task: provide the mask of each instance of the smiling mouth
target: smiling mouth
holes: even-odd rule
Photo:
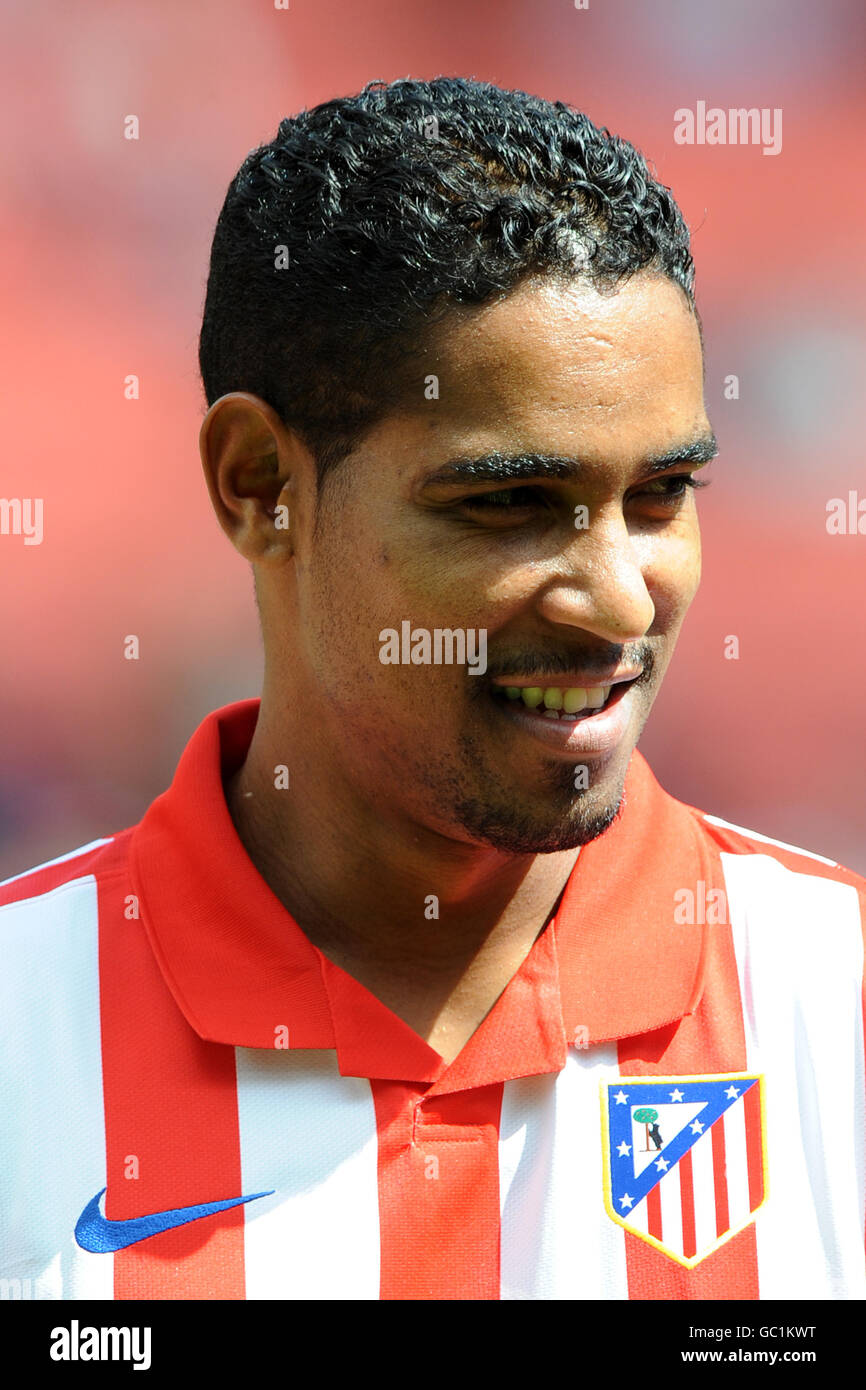
[[[635,678],[628,681],[621,681],[613,685],[590,687],[538,686],[522,687],[492,686],[490,693],[496,703],[541,719],[563,723],[577,723],[592,718],[618,701],[635,682]]]

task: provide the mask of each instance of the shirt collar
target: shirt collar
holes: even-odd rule
[[[712,867],[692,811],[662,791],[639,752],[631,757],[620,814],[604,834],[582,847],[555,916],[476,1033],[450,1065],[361,984],[329,960],[311,943],[259,874],[236,834],[222,784],[243,762],[258,718],[259,700],[247,700],[213,712],[201,723],[184,751],[170,788],[155,800],[132,835],[131,870],[143,922],[164,979],[190,1026],[205,1040],[248,1047],[335,1048],[342,1074],[421,1082],[449,1091],[562,1068],[569,1045],[585,1046],[653,1031],[693,1011],[701,995],[705,927],[674,925],[676,890],[711,881]]]

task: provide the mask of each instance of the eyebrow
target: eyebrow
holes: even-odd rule
[[[579,481],[588,465],[572,457],[535,453],[505,454],[495,451],[478,457],[454,459],[436,469],[424,479],[423,486],[434,484],[466,484],[490,482],[512,482],[532,480],[561,480]],[[640,472],[656,473],[679,464],[699,464],[711,461],[719,452],[716,437],[710,434],[688,444],[674,447],[663,453],[645,457],[640,466]]]

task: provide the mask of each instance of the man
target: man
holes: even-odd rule
[[[382,83],[282,122],[274,141],[249,155],[229,189],[214,239],[199,358],[209,407],[200,438],[207,483],[222,528],[253,568],[266,654],[263,696],[208,715],[184,752],[174,783],[135,827],[12,880],[3,888],[7,1118],[1,1165],[3,1275],[32,1280],[38,1297],[281,1299],[861,1298],[864,1294],[863,880],[828,860],[735,828],[665,794],[636,748],[700,577],[696,476],[717,450],[703,400],[702,352],[686,226],[635,150],[564,106],[467,80]]]

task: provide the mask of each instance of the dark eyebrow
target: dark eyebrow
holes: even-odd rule
[[[571,457],[533,453],[509,455],[493,452],[478,457],[454,459],[437,468],[423,480],[422,486],[433,484],[467,484],[489,482],[512,482],[532,480],[562,480],[579,481],[586,465]],[[646,457],[639,468],[641,472],[655,473],[679,464],[696,464],[709,462],[718,455],[718,445],[715,436],[710,434],[688,444],[674,447],[664,453]]]

